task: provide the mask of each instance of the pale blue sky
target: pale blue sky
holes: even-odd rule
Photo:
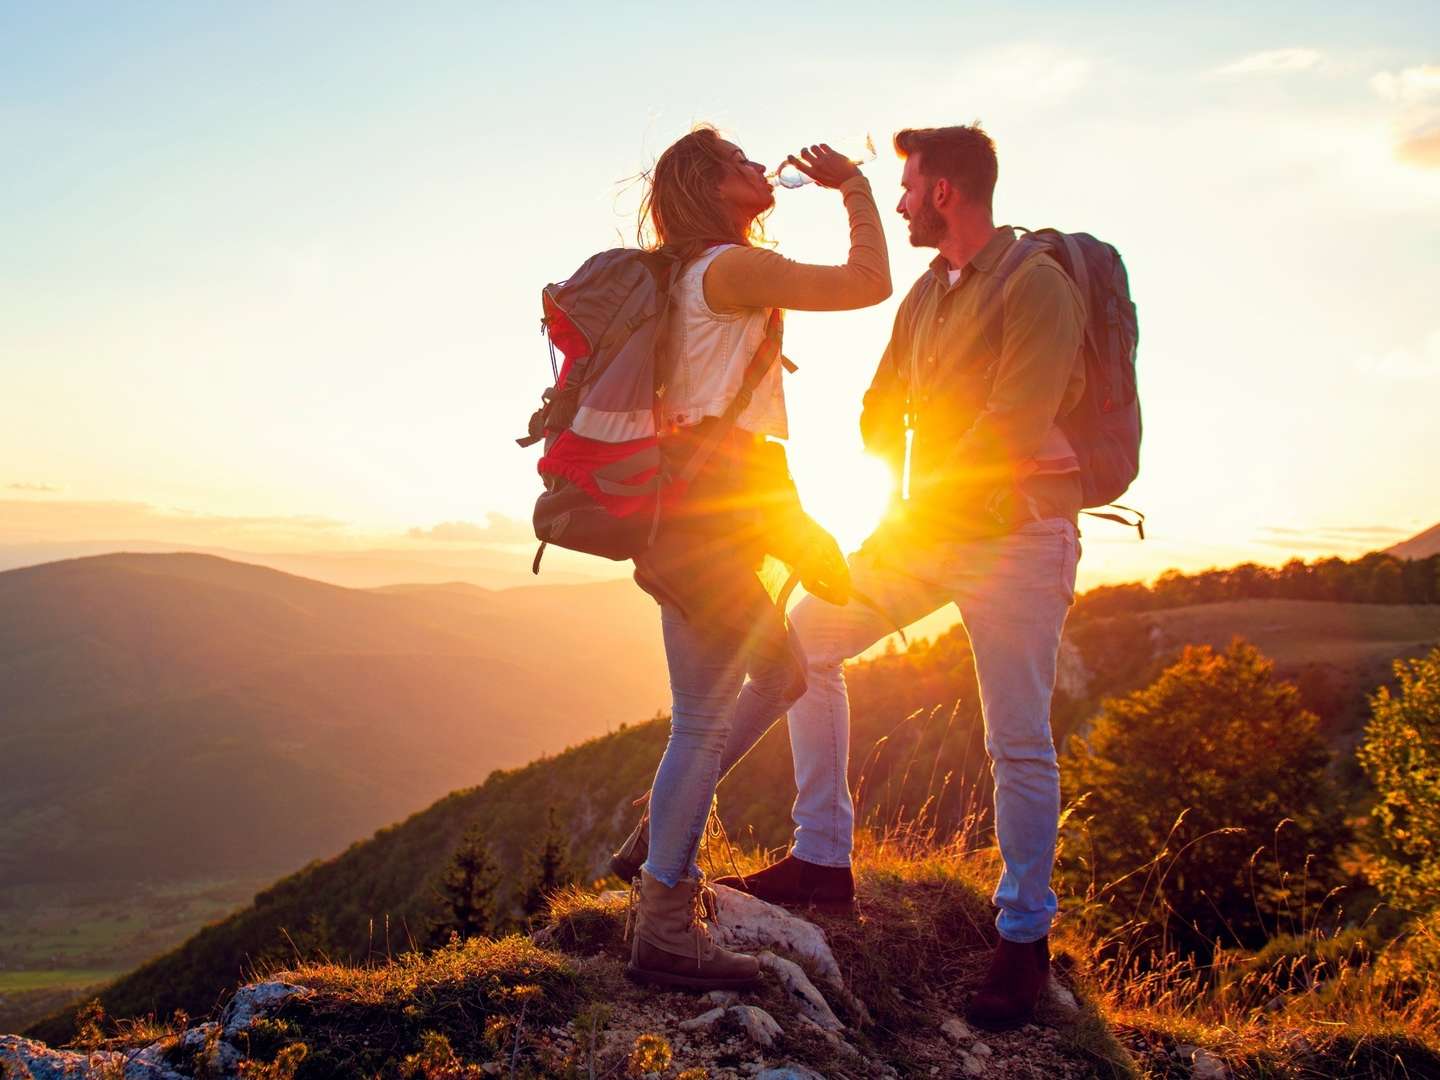
[[[494,512],[523,517],[534,492],[533,455],[512,445],[548,372],[537,328],[539,288],[631,231],[635,192],[618,186],[696,120],[714,120],[762,161],[812,141],[919,124],[983,120],[1000,147],[999,219],[1088,230],[1114,242],[1126,256],[1141,314],[1141,374],[1147,426],[1143,476],[1131,495],[1153,518],[1147,545],[1087,529],[1088,572],[1110,578],[1248,556],[1273,559],[1308,541],[1354,551],[1366,526],[1409,532],[1440,519],[1440,490],[1425,465],[1439,458],[1440,286],[1440,9],[1434,4],[1155,5],[745,4],[681,10],[672,5],[489,7],[481,4],[0,4],[0,495],[26,514],[0,513],[0,543],[130,528],[115,502],[223,518],[299,518],[252,540],[282,547],[341,546]],[[930,255],[910,248],[891,214],[899,165],[885,153],[868,171],[886,214],[898,296],[871,312],[791,317],[786,344],[803,369],[789,384],[795,468],[821,516],[843,516],[844,476],[858,468],[854,416],[900,296]],[[830,193],[782,191],[770,230],[791,257],[842,258],[844,218]]]

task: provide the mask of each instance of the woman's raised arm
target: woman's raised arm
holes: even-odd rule
[[[737,247],[721,253],[706,270],[704,282],[705,301],[713,311],[724,312],[745,308],[766,307],[813,311],[858,309],[880,303],[892,294],[886,241],[868,180],[858,173],[839,185],[849,217],[851,244],[846,264],[833,266],[798,263],[763,248]]]

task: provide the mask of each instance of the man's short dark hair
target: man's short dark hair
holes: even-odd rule
[[[971,203],[988,208],[992,205],[993,193],[998,173],[998,164],[994,144],[977,122],[973,124],[934,128],[904,129],[895,134],[893,141],[896,152],[903,158],[919,154],[921,174],[932,179],[945,178]]]

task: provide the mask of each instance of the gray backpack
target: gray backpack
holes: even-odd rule
[[[667,473],[661,453],[655,405],[665,376],[662,349],[671,295],[682,264],[669,254],[621,248],[595,254],[567,279],[542,289],[542,331],[548,338],[553,379],[518,445],[545,444],[537,467],[545,486],[534,507],[533,526],[541,543],[532,568],[536,574],[547,544],[618,560],[634,558],[653,542],[663,509],[677,502],[748,404],[762,377],[780,356],[781,322],[778,308],[767,323],[765,339],[750,362],[737,397],[680,469]]]
[[[1134,527],[1144,539],[1144,513],[1117,503],[1138,474],[1142,426],[1136,374],[1138,327],[1136,308],[1130,297],[1127,272],[1117,249],[1087,233],[1065,233],[1049,227],[1035,232],[1017,227],[1021,235],[1006,252],[992,278],[991,293],[982,304],[981,333],[997,357],[1003,344],[1005,285],[1012,274],[1036,250],[1046,251],[1075,283],[1087,307],[1083,346],[1086,380],[1084,394],[1072,411],[1056,420],[1074,450],[1080,467],[1082,502],[1088,515]],[[1132,521],[1116,513],[1094,510],[1103,506],[1135,515]]]

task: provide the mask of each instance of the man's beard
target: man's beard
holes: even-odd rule
[[[946,223],[944,218],[931,203],[927,192],[926,198],[920,210],[909,219],[909,237],[911,245],[917,247],[938,247],[946,233]]]

